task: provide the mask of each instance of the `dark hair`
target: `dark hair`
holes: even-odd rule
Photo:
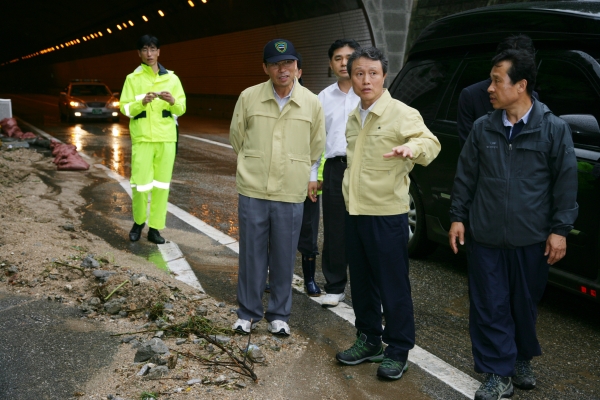
[[[296,53],[297,61],[297,68],[298,70],[302,69],[302,58],[300,53]],[[302,77],[301,76],[298,80],[298,81],[300,84],[300,85],[304,86],[303,83]]]
[[[375,47],[357,48],[350,57],[347,64],[347,69],[350,75],[352,71],[352,66],[353,62],[359,58],[367,58],[376,61],[380,61],[382,66],[384,76],[387,72],[388,68],[388,61],[383,52]]]
[[[498,45],[496,49],[496,55],[506,50],[511,49],[524,50],[531,54],[531,56],[535,57],[535,50],[532,39],[528,36],[523,34],[516,35],[512,35],[506,38],[501,42]]]
[[[160,46],[158,39],[151,35],[147,34],[139,38],[137,45],[138,50],[140,50],[145,46],[154,45],[157,49],[161,47]]]
[[[328,51],[328,55],[330,60],[331,60],[335,51],[336,50],[343,47],[347,46],[353,49],[353,50],[357,50],[360,46],[358,42],[357,42],[353,39],[338,39],[331,45]]]
[[[527,81],[526,91],[531,97],[536,81],[537,71],[534,58],[528,51],[524,50],[509,49],[503,51],[495,56],[492,60],[492,67],[496,66],[502,62],[507,61],[511,62],[511,66],[507,72],[512,84],[513,84],[524,79]]]

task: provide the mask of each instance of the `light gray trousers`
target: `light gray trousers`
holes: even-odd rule
[[[271,290],[267,310],[264,316],[269,322],[275,320],[288,321],[291,313],[293,272],[303,213],[303,203],[290,203],[252,198],[239,194],[238,211],[239,235],[239,268],[237,292],[238,307],[237,314],[239,318],[256,322],[263,318],[263,309],[262,298],[268,273]]]

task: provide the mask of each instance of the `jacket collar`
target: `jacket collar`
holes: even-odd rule
[[[373,108],[370,112],[378,116],[381,116],[389,104],[393,99],[386,88],[383,93],[377,101]],[[361,104],[360,100],[357,106],[352,113],[359,122],[361,121],[360,112]]]
[[[260,93],[260,101],[265,102],[269,100],[272,100],[276,102],[273,91],[273,84],[270,79],[263,84]],[[298,106],[300,107],[302,102],[302,95],[303,97],[301,86],[296,78],[294,78],[295,80],[292,93],[290,98],[290,102],[294,102]]]
[[[138,73],[147,72],[145,73],[150,73],[154,75],[154,73],[151,67],[146,64],[142,63],[134,72]],[[160,76],[168,74],[168,70],[163,66],[159,63],[157,63],[158,67],[159,67],[158,74]]]
[[[534,100],[532,109],[527,123],[519,135],[522,134],[531,132],[540,128],[545,115],[552,111],[543,103],[538,100]],[[503,110],[498,109],[493,111],[490,115],[486,124],[486,128],[500,132],[504,135],[504,126],[502,118]]]

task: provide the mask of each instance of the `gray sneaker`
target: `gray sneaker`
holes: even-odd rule
[[[486,374],[485,380],[476,392],[474,399],[477,400],[498,400],[511,397],[514,393],[513,385],[510,377],[504,377],[494,374]]]
[[[515,375],[512,379],[513,385],[518,388],[524,390],[530,390],[536,388],[536,379],[529,361],[521,360],[517,360],[515,364]]]

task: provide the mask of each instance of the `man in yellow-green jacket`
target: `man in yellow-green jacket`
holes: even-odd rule
[[[239,250],[239,268],[237,292],[238,308],[238,319],[233,325],[233,329],[241,333],[248,333],[264,316],[268,322],[268,330],[273,334],[290,335],[290,329],[287,323],[291,313],[291,283],[303,212],[303,203],[307,196],[311,168],[324,150],[325,130],[323,112],[317,96],[299,84],[296,78],[297,58],[293,44],[283,38],[268,42],[263,51],[263,69],[270,79],[263,83],[248,88],[241,93],[236,104],[230,128],[230,141],[237,156],[236,184],[238,192]],[[268,271],[271,289],[267,311],[263,311],[262,298]]]
[[[382,361],[376,375],[389,379],[399,379],[406,370],[409,350],[414,347],[415,335],[413,308],[408,270],[408,258],[407,247],[409,231],[407,213],[409,209],[409,173],[415,164],[429,165],[440,152],[440,143],[425,125],[418,111],[391,97],[388,91],[383,88],[388,62],[381,50],[371,47],[356,50],[347,63],[354,91],[361,99],[357,109],[350,114],[346,128],[347,148],[347,164],[342,185],[346,208],[346,249],[350,272],[352,302],[356,318],[357,340],[352,347],[335,355],[338,361],[348,365],[355,365],[365,361]],[[382,329],[382,305],[385,318],[385,329]],[[384,353],[382,341],[388,344]]]
[[[147,218],[149,223],[148,240],[159,245],[166,241],[158,232],[165,227],[169,189],[175,157],[177,138],[177,118],[186,112],[186,98],[179,78],[171,71],[166,70],[158,61],[160,53],[158,38],[145,34],[138,40],[138,53],[143,63],[127,76],[120,98],[120,111],[130,119],[130,134],[132,142],[131,171],[132,204],[134,224],[129,234],[130,241],[138,241]],[[148,195],[151,191],[152,195],[149,220],[147,215]]]

